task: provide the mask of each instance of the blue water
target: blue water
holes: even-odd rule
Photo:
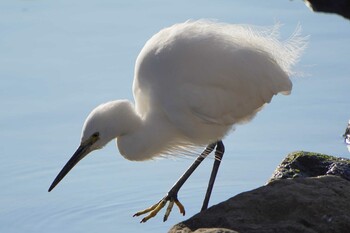
[[[350,117],[349,89],[350,85],[350,31],[349,22],[335,15],[313,13],[300,1],[224,1],[181,0],[175,1],[142,1],[86,0],[82,1],[2,0],[0,4],[0,94],[1,104],[0,127],[0,172],[0,232],[13,233],[72,232],[165,232],[173,225],[197,213],[200,208],[213,160],[205,161],[184,186],[178,195],[186,208],[186,217],[181,216],[175,208],[167,223],[162,223],[162,215],[144,224],[137,223],[141,219],[132,218],[133,213],[156,202],[163,196],[192,161],[187,159],[149,161],[140,163],[127,161],[120,156],[113,143],[80,162],[51,193],[47,192],[48,187],[79,144],[80,132],[85,117],[97,104],[113,99],[132,98],[131,88],[135,58],[147,39],[163,27],[189,19],[210,18],[225,22],[264,25],[271,25],[278,21],[284,25],[281,32],[281,38],[288,38],[299,23],[303,26],[303,35],[310,35],[310,43],[297,68],[304,75],[293,80],[294,88],[291,96],[278,96],[250,123],[240,127],[225,140],[227,153],[218,176],[210,204],[218,203],[236,194],[263,185],[286,154],[296,150],[313,151],[348,157],[349,153],[341,138]]]

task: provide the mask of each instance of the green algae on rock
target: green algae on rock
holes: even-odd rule
[[[341,158],[319,153],[300,151],[294,152],[288,155],[276,169],[268,182],[270,182],[278,179],[297,178],[315,177],[325,175],[335,175],[343,178],[350,181],[350,160],[345,158]]]

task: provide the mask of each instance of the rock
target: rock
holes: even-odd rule
[[[336,157],[318,153],[299,151],[300,152],[295,152],[288,155],[277,168],[269,181],[270,182],[277,179],[295,178],[299,178],[314,177],[325,175],[334,175],[339,176],[350,181],[350,160],[348,159]]]
[[[275,180],[267,185],[251,191],[240,194],[226,201],[212,207],[173,227],[169,232],[174,233],[224,232],[253,233],[271,233],[275,232],[292,233],[298,232],[313,233],[343,233],[350,232],[350,182],[335,176],[324,176],[315,178]]]
[[[221,228],[201,228],[194,231],[193,231],[190,229],[185,225],[178,224],[176,229],[175,227],[170,230],[170,233],[240,233],[238,232],[233,230]]]
[[[348,19],[350,19],[350,0],[304,0],[304,1],[313,11],[318,12],[335,13],[340,15]]]
[[[254,190],[242,193],[191,217],[191,218],[174,226],[169,232],[174,233],[271,233],[277,232],[290,233],[300,232],[311,233],[345,233],[350,232],[350,182],[348,178],[349,161],[341,158],[306,152],[298,152],[288,155],[276,171],[268,184]],[[292,177],[295,179],[286,179]]]

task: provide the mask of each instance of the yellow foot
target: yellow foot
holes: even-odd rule
[[[163,220],[165,222],[168,218],[175,202],[176,206],[177,205],[181,214],[185,215],[185,211],[184,207],[177,198],[178,197],[171,197],[167,196],[165,197],[157,203],[148,208],[138,212],[133,215],[133,217],[142,215],[148,213],[150,213],[148,215],[143,218],[140,222],[141,223],[143,223],[147,221],[151,218],[157,215],[158,212],[165,206],[168,201],[169,203],[165,213]]]

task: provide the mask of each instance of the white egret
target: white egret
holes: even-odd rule
[[[168,155],[182,155],[196,147],[207,147],[191,166],[160,201],[146,210],[138,212],[134,216],[149,213],[140,222],[145,222],[156,214],[169,202],[164,218],[165,222],[175,202],[181,213],[185,214],[184,208],[177,198],[178,191],[192,173],[205,157],[215,149],[215,160],[202,210],[206,209],[224,150],[222,139],[237,125],[251,120],[264,105],[270,102],[273,96],[279,93],[289,94],[292,88],[290,77],[292,67],[305,47],[305,40],[296,32],[289,40],[282,42],[277,39],[278,28],[257,28],[249,26],[227,24],[201,20],[177,24],[162,30],[149,39],[141,51],[136,61],[133,88],[135,104],[127,100],[119,100],[108,102],[97,107],[88,116],[83,127],[80,146],[55,179],[49,189],[50,192],[76,164],[90,152],[103,147],[112,140],[116,139],[119,151],[126,159],[140,161]]]

